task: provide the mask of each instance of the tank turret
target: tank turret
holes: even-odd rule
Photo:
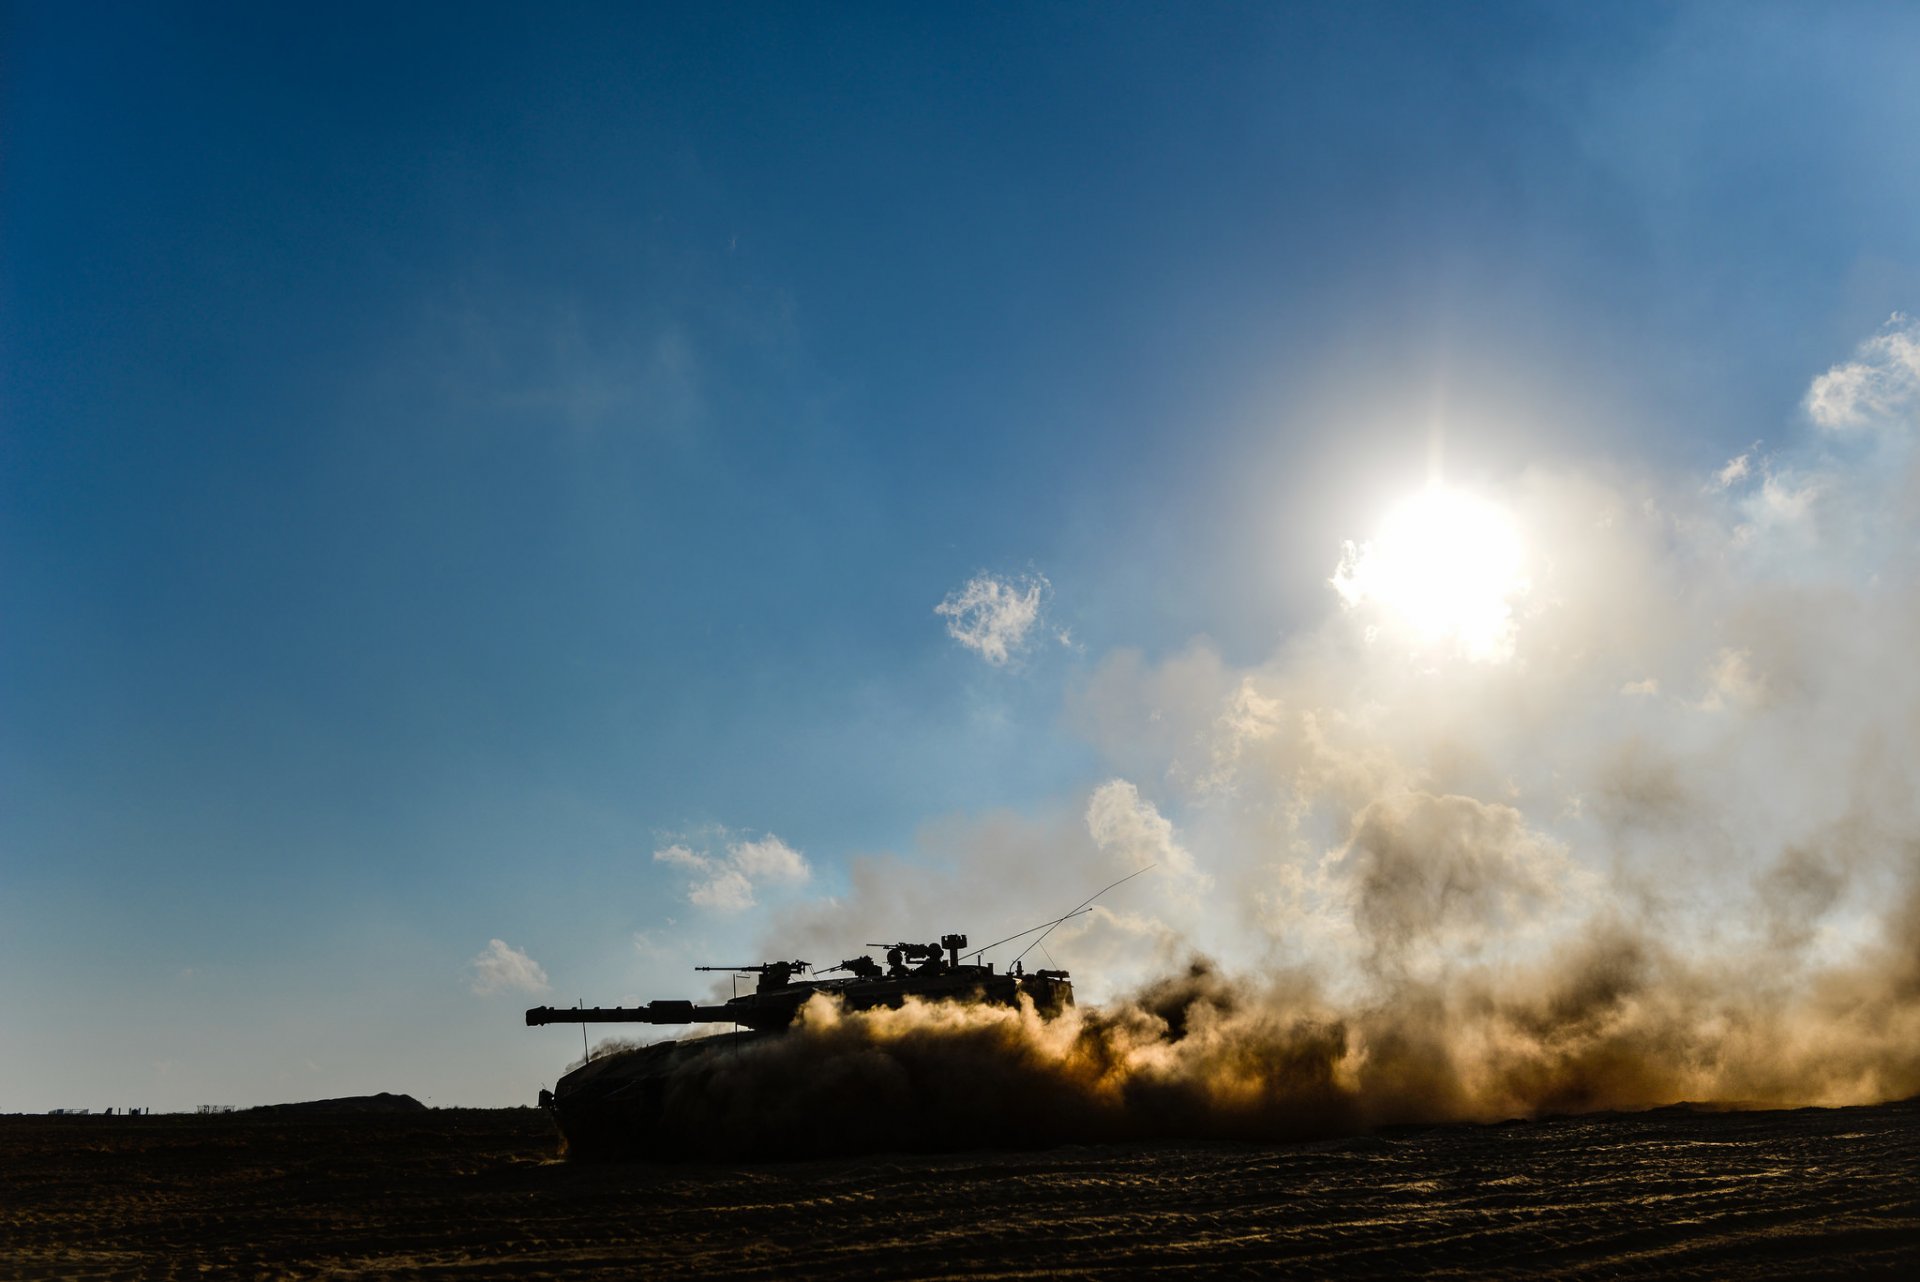
[[[757,975],[754,992],[713,1003],[666,999],[631,1007],[534,1007],[525,1012],[528,1026],[564,1023],[723,1024],[757,1030],[776,1030],[790,1025],[802,1005],[818,992],[835,996],[850,1010],[900,1005],[910,996],[926,1000],[967,1000],[1012,1006],[1025,993],[1043,1013],[1055,1013],[1072,1003],[1070,979],[1066,971],[997,971],[993,963],[962,962],[960,950],[969,943],[965,934],[947,934],[937,943],[869,944],[884,951],[888,962],[884,970],[867,955],[846,960],[820,974],[845,971],[847,978],[795,979],[811,970],[810,962],[796,960],[736,966],[697,966],[696,971]]]

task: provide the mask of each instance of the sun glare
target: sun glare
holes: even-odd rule
[[[1526,591],[1520,539],[1512,517],[1496,504],[1436,483],[1392,509],[1373,540],[1347,548],[1331,582],[1351,609],[1374,605],[1405,629],[1419,649],[1455,647],[1468,658],[1483,662],[1504,662],[1514,651],[1512,601]]]

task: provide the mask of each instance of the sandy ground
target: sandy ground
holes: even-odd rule
[[[0,1117],[0,1275],[8,1278],[391,1277],[399,1278],[694,1277],[700,1278],[1366,1275],[1787,1276],[1908,1274],[1920,1257],[1920,1102],[1857,1109],[1731,1114],[1673,1111],[1492,1126],[1423,1128],[1319,1144],[1114,1146],[729,1166],[574,1166],[555,1160],[556,1137],[536,1111],[435,1111],[396,1117]]]

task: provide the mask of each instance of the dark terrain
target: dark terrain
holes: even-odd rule
[[[1129,1145],[722,1166],[572,1165],[555,1160],[558,1141],[535,1110],[440,1110],[400,1114],[0,1118],[0,1275],[10,1278],[325,1277],[1119,1277],[1139,1275],[1730,1276],[1909,1275],[1920,1255],[1920,1102],[1847,1109],[1715,1114],[1681,1109],[1488,1126],[1441,1126],[1305,1145]]]

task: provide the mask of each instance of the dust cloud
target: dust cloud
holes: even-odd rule
[[[720,1147],[908,1147],[1143,1137],[1293,1137],[1405,1122],[1477,1120],[1696,1101],[1755,1107],[1870,1103],[1920,1094],[1920,662],[1920,379],[1903,363],[1920,345],[1920,325],[1896,316],[1883,333],[1813,383],[1796,440],[1750,450],[1695,477],[1665,478],[1599,465],[1529,472],[1493,494],[1524,542],[1498,647],[1466,648],[1397,627],[1391,601],[1347,599],[1256,666],[1236,666],[1203,639],[1168,657],[1111,652],[1068,693],[1066,714],[1112,775],[1084,796],[1032,814],[991,813],[930,823],[913,850],[854,860],[839,896],[777,909],[765,923],[769,955],[822,954],[877,931],[1014,930],[1130,870],[1157,869],[1052,934],[1034,962],[1071,968],[1082,1006],[1050,1023],[1025,1010],[928,1006],[850,1014],[816,1001],[794,1033],[676,1077],[668,1117]]]
[[[849,1012],[816,995],[791,1033],[686,1062],[667,1078],[659,1133],[649,1141],[661,1151],[721,1155],[1002,1147],[1160,1139],[1294,1140],[1357,1133],[1383,1125],[1502,1119],[1702,1101],[1749,1108],[1904,1098],[1920,1093],[1920,949],[1826,974],[1812,990],[1790,997],[1772,985],[1693,970],[1643,936],[1607,929],[1572,943],[1547,967],[1520,975],[1485,972],[1439,982],[1403,981],[1380,1003],[1346,1008],[1327,1000],[1307,974],[1229,977],[1203,958],[1118,1000],[1044,1019],[1032,1009],[910,1001],[904,1008]],[[1920,901],[1905,905],[1907,924],[1920,928]]]

